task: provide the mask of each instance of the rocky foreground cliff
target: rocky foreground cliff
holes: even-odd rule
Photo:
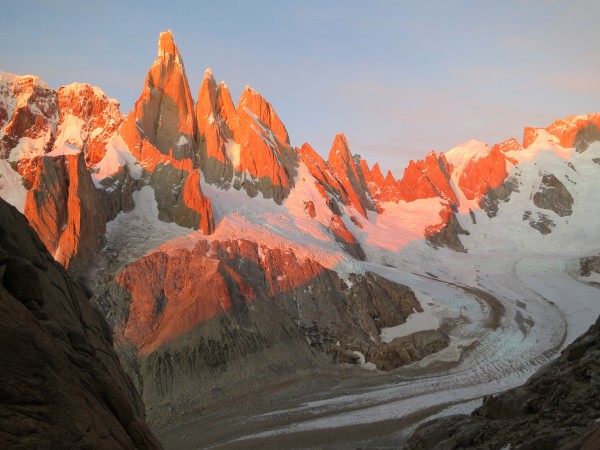
[[[597,449],[600,443],[600,317],[595,324],[584,334],[563,351],[558,359],[543,367],[522,386],[496,395],[484,398],[483,405],[468,416],[463,415],[447,417],[426,423],[420,426],[411,438],[407,449],[493,449],[508,448],[522,450],[580,449],[591,450]]]
[[[0,198],[0,366],[0,447],[20,449],[42,448],[135,449],[157,449],[162,447],[146,424],[144,406],[130,379],[124,372],[113,349],[111,333],[103,317],[88,301],[89,292],[70,277],[62,266],[55,261],[25,219],[16,209]]]

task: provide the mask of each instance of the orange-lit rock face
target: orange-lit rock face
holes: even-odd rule
[[[30,186],[33,181],[35,168],[31,166],[35,157],[51,150],[52,143],[56,133],[56,125],[58,121],[58,102],[56,92],[48,88],[38,78],[29,75],[21,76],[7,76],[0,80],[0,128],[5,127],[3,134],[0,138],[0,158],[18,160],[18,171],[27,181]],[[12,152],[22,139],[30,140],[18,153]]]
[[[524,130],[523,142],[523,146],[524,148],[528,148],[537,138],[538,134],[538,130],[537,128],[529,127],[525,127]]]
[[[549,126],[546,129],[549,133],[557,137],[561,146],[565,148],[570,148],[575,146],[578,133],[590,125],[596,126],[596,128],[600,127],[600,114],[590,114],[592,115],[578,116],[568,116],[567,118],[555,121]]]
[[[438,195],[442,198],[449,201],[454,204],[458,204],[458,200],[456,194],[450,184],[450,177],[452,173],[452,167],[450,166],[443,153],[438,157],[432,150],[424,161],[418,161],[417,164],[419,168],[434,188]]]
[[[84,123],[80,134],[81,142],[71,142],[70,138],[60,139],[63,143],[70,143],[80,148],[84,151],[86,161],[89,167],[93,166],[104,157],[107,141],[119,128],[124,119],[120,111],[120,105],[116,100],[108,99],[102,91],[88,84],[75,83],[61,88],[57,91],[60,115],[58,130],[68,135],[70,129]]]
[[[332,170],[320,155],[306,142],[301,148],[296,148],[301,161],[306,165],[309,171],[317,181],[323,190],[322,194],[324,198],[328,199],[325,191],[329,191],[333,195],[337,197],[342,203],[349,204],[348,196],[344,188],[339,181]]]
[[[243,93],[238,105],[237,110],[240,117],[240,125],[242,129],[247,130],[256,125],[255,121],[247,114],[243,114],[247,108],[249,110],[275,134],[280,142],[289,146],[289,137],[286,129],[274,110],[271,104],[266,101],[260,94],[247,86]]]
[[[201,177],[199,169],[195,169],[190,173],[185,182],[183,196],[184,194],[184,203],[189,209],[197,213],[200,217],[200,222],[198,228],[203,231],[204,234],[211,234],[214,230],[214,225],[210,200],[203,196],[200,185],[200,179]]]
[[[299,286],[316,277],[324,269],[314,261],[299,261],[292,252],[278,249],[261,248],[254,242],[240,240],[218,242],[199,241],[193,249],[169,249],[167,254],[159,250],[131,264],[116,277],[116,282],[131,295],[130,312],[125,322],[116,328],[116,339],[121,342],[130,342],[137,346],[141,354],[147,354],[158,347],[218,314],[231,310],[237,302],[252,302],[258,294],[272,296]],[[259,274],[264,283],[253,286],[244,281],[252,274]],[[242,259],[246,269],[238,264]]]
[[[50,252],[54,254],[56,260],[67,268],[76,265],[82,268],[95,257],[103,242],[107,217],[99,196],[86,166],[83,153],[53,157],[40,157],[37,163],[33,187],[28,193],[25,208],[25,215]]]
[[[394,195],[396,181],[390,171],[388,173],[388,177],[384,178],[379,166],[377,162],[370,171],[366,160],[360,159],[360,170],[368,188],[368,190],[372,198],[378,202],[384,202],[397,200]],[[382,210],[378,208],[378,212],[382,212]]]
[[[335,137],[328,159],[328,163],[332,170],[336,175],[347,194],[349,204],[355,208],[360,214],[366,217],[366,209],[374,210],[375,208],[371,201],[368,186],[359,165],[350,152],[346,138],[343,134],[339,134]]]
[[[230,96],[223,84],[219,97],[223,99],[222,106],[218,112],[223,112],[225,117],[219,116],[222,125],[220,133],[224,134],[230,131],[234,135],[231,144],[237,144],[226,164],[235,171],[236,177],[233,184],[236,189],[244,188],[252,198],[260,191],[265,198],[273,198],[276,202],[281,204],[292,188],[297,166],[297,155],[289,145],[289,140],[287,132],[270,104],[255,91],[246,86],[234,114],[229,103]]]
[[[410,161],[408,167],[405,169],[403,178],[398,183],[399,198],[408,201],[412,201],[420,199],[439,197],[457,205],[458,199],[450,183],[450,179],[452,172],[452,168],[442,153],[439,157],[433,152],[430,153],[425,160],[420,160],[416,162]]]
[[[398,183],[398,187],[400,198],[408,201],[412,201],[423,198],[431,198],[437,196],[434,188],[428,180],[426,175],[424,175],[415,162],[411,160],[404,172],[403,178]]]
[[[204,136],[206,149],[206,155],[203,155],[205,161],[213,158],[218,162],[222,164],[228,164],[225,145],[227,138],[231,139],[233,135],[230,130],[229,135],[226,134],[226,122],[221,118],[222,105],[221,92],[211,72],[207,69],[198,97],[198,101],[196,105],[196,110],[197,128],[199,136]]]
[[[569,116],[563,119],[557,120],[544,129],[549,133],[557,138],[560,145],[565,148],[569,148],[577,146],[579,137],[592,127],[600,128],[600,113],[578,116]],[[528,148],[534,142],[538,135],[538,128],[526,127],[524,130],[523,147]]]
[[[288,194],[293,185],[297,164],[297,155],[289,145],[289,137],[284,126],[271,105],[259,94],[248,87],[244,90],[236,109],[233,105],[229,91],[224,83],[217,85],[211,71],[207,69],[198,97],[196,108],[196,114],[201,164],[207,182],[227,187],[232,184],[237,189],[245,189],[252,198],[260,191],[265,198],[272,198],[279,204]]]
[[[523,148],[515,138],[510,138],[498,144],[495,144],[492,148],[492,150],[496,149],[503,153],[522,150]]]
[[[48,250],[53,254],[56,250],[62,230],[66,224],[68,217],[67,204],[69,192],[67,183],[68,171],[65,159],[56,160],[52,158],[41,157],[36,162],[36,169],[33,175],[32,189],[28,191],[24,214]]]
[[[479,201],[485,194],[488,190],[497,188],[503,183],[507,176],[506,160],[505,157],[498,147],[493,147],[487,156],[469,161],[463,171],[459,181],[459,186],[467,199]]]
[[[141,131],[148,140],[162,153],[167,155],[172,153],[175,159],[192,158],[193,154],[195,130],[195,123],[193,115],[193,102],[188,83],[182,58],[173,40],[171,32],[161,33],[159,40],[158,57],[150,69],[146,78],[145,86],[140,98],[136,101],[134,114]]]
[[[3,85],[1,95],[9,95],[15,98],[16,104],[10,121],[6,126],[4,134],[17,139],[24,137],[28,137],[34,139],[41,137],[46,133],[51,131],[57,119],[58,111],[57,97],[55,92],[40,84],[35,77],[27,75],[23,76],[17,76],[11,84]],[[9,121],[9,111],[5,110],[6,121]]]
[[[150,173],[150,183],[154,190],[160,219],[168,222],[172,221],[182,226],[199,229],[208,234],[214,230],[213,216],[210,201],[203,195],[200,184],[200,173],[197,168],[196,142],[196,123],[192,100],[182,60],[170,32],[160,34],[159,42],[158,57],[149,71],[144,89],[136,104],[135,109],[123,123],[119,131],[131,152],[145,170]]]

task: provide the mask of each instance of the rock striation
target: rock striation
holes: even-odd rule
[[[287,196],[294,185],[299,156],[290,145],[289,137],[286,129],[271,104],[264,99],[260,94],[248,86],[244,90],[237,106],[233,106],[230,94],[225,83],[217,84],[211,71],[207,69],[199,92],[196,113],[201,163],[207,181],[220,187],[232,186],[238,190],[244,189],[250,197],[254,197],[260,192],[264,198],[272,199],[280,205]]]
[[[75,273],[85,276],[85,268],[89,267],[103,243],[106,223],[108,219],[99,191],[95,187],[86,166],[83,152],[74,151],[73,153],[54,156],[43,156],[38,158],[33,186],[28,192],[25,207],[25,215],[46,247],[63,266]]]
[[[105,321],[87,299],[86,290],[71,278],[60,265],[56,263],[23,217],[16,209],[0,199],[0,352],[2,356],[0,398],[0,445],[4,448],[61,448],[72,447],[96,449],[110,448],[139,449],[162,448],[144,421],[144,406],[131,381],[123,371],[112,347],[112,338]]]
[[[600,382],[600,317],[593,326],[564,350],[559,358],[543,367],[523,385],[494,396],[485,397],[482,406],[474,411],[471,416],[454,416],[438,419],[421,425],[412,436],[406,448],[413,449],[454,449],[467,448],[492,449],[508,447],[518,449],[597,449],[600,433],[600,396],[598,386]]]
[[[133,109],[119,131],[128,148],[146,172],[150,174],[149,181],[154,190],[160,219],[166,222],[174,222],[182,226],[200,230],[209,235],[214,229],[214,224],[210,200],[203,195],[200,184],[201,173],[197,171],[199,164],[197,155],[196,130],[197,126],[194,113],[194,104],[189,87],[182,58],[169,30],[160,34],[158,46],[158,56],[148,72],[144,88]]]

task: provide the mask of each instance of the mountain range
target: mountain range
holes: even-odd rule
[[[401,179],[353,153],[344,134],[335,135],[327,160],[307,143],[295,148],[282,121],[268,101],[247,85],[235,106],[227,86],[207,69],[195,100],[189,85],[182,57],[170,31],[160,34],[157,58],[151,66],[133,110],[127,115],[97,87],[77,82],[54,91],[36,76],[0,73],[0,196],[23,213],[48,251],[73,276],[92,287],[91,301],[108,322],[117,354],[148,407],[150,421],[170,440],[173,417],[198,417],[198,411],[295,373],[346,364],[372,378],[384,372],[426,374],[413,396],[450,391],[420,408],[470,401],[497,390],[518,385],[591,325],[600,313],[597,297],[600,269],[588,260],[599,254],[600,206],[595,197],[595,183],[600,173],[600,113],[570,116],[542,128],[525,127],[522,141],[512,138],[491,146],[474,140],[408,164]],[[375,399],[360,401],[372,406]]]

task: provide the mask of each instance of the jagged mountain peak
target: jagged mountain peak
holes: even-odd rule
[[[172,154],[176,159],[192,158],[193,138],[195,134],[195,123],[193,113],[194,103],[189,86],[184,64],[170,31],[159,34],[158,57],[148,71],[144,88],[135,105],[135,118],[141,130],[156,147],[160,152],[166,155]],[[179,145],[185,141],[189,145]]]
[[[168,55],[178,58],[180,56],[179,51],[174,41],[173,35],[170,29],[166,31],[159,34],[158,51],[158,57],[165,57]]]
[[[334,138],[331,149],[329,154],[329,158],[328,158],[330,162],[340,157],[347,159],[347,158],[352,156],[350,152],[348,143],[347,139],[343,133],[338,133]]]
[[[579,152],[586,151],[588,143],[600,136],[600,113],[590,113],[592,114],[572,115],[555,121],[546,128],[542,128],[526,127],[524,131],[523,143],[523,147],[527,148],[543,135],[542,130],[556,138],[556,142],[564,148],[575,147]]]
[[[38,76],[30,74],[21,75],[17,75],[7,72],[0,70],[0,84],[9,85],[14,85],[16,90],[17,89],[21,90],[26,89],[31,89],[36,86],[45,89],[50,89],[46,82]]]
[[[276,113],[272,105],[259,93],[248,85],[247,84],[238,103],[237,110],[238,114],[242,114],[244,112],[250,111],[260,120],[269,126],[269,127],[280,139],[284,143],[289,145],[290,141],[288,133],[286,128]]]
[[[88,83],[78,82],[74,82],[67,85],[60,87],[57,92],[65,91],[74,92],[83,92],[85,91],[93,93],[93,95],[101,99],[106,99],[107,97],[104,91],[100,88],[92,85]],[[119,102],[115,99],[110,99],[114,102]]]
[[[214,81],[214,76],[211,68],[209,67],[205,69],[204,78],[212,78]]]

